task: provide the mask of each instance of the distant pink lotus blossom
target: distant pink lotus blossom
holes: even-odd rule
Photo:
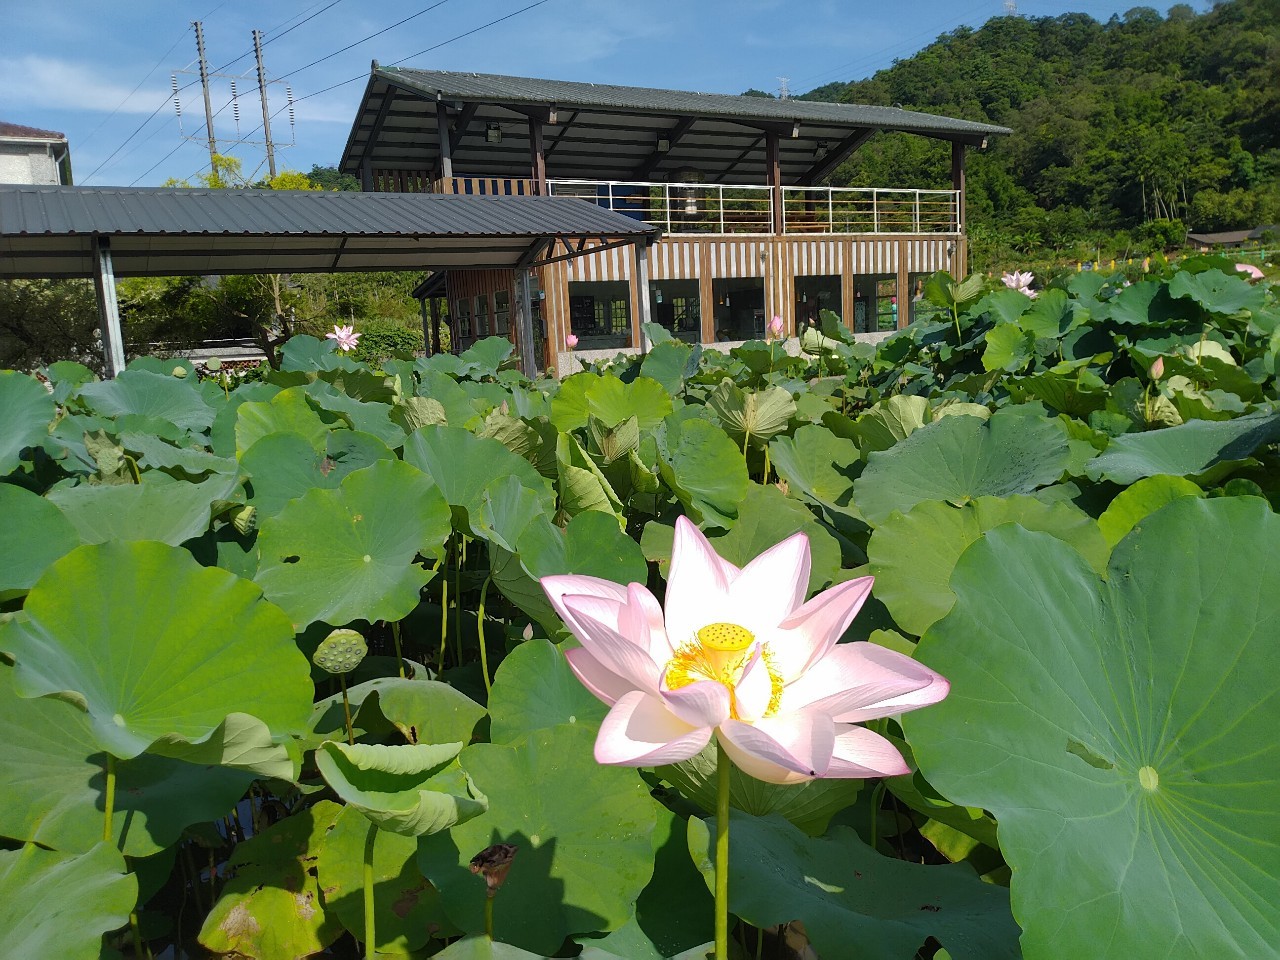
[[[1245,263],[1236,263],[1234,269],[1238,272],[1246,274],[1250,279],[1254,280],[1263,279],[1265,275],[1261,269],[1251,264]]]
[[[1037,292],[1031,289],[1031,285],[1034,280],[1034,275],[1030,271],[1024,272],[1015,271],[1011,273],[1002,274],[1001,279],[1008,288],[1017,290],[1032,299],[1036,298]]]
[[[687,759],[699,753],[715,734],[732,762],[752,777],[772,783],[795,783],[820,778],[865,778],[907,774],[909,767],[889,740],[857,724],[935,703],[947,696],[949,681],[911,658],[870,642],[837,643],[871,592],[873,577],[845,581],[805,602],[811,564],[808,537],[798,532],[740,568],[718,556],[709,541],[686,517],[677,519],[664,609],[643,584],[621,585],[586,575],[547,576],[540,581],[553,606],[583,646],[565,654],[574,673],[595,696],[611,706],[596,740],[595,757],[600,763],[651,767]]]
[[[782,316],[775,315],[769,323],[768,330],[771,338],[778,338],[782,337],[785,328]]]
[[[566,335],[566,345],[569,350],[576,349],[580,340],[575,334],[570,333]]]
[[[1163,376],[1165,368],[1163,356],[1156,358],[1149,368],[1150,377],[1154,380],[1158,380]]]
[[[350,351],[356,349],[358,341],[362,334],[355,332],[354,325],[345,326],[335,325],[333,331],[327,334],[325,338],[335,340],[339,351]]]

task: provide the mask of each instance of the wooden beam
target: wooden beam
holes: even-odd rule
[[[554,125],[558,123],[558,111],[555,105],[539,106],[529,106],[505,104],[494,104],[492,105],[517,114],[532,120],[537,120],[543,123]]]
[[[543,121],[531,116],[528,121],[529,129],[531,176],[535,186],[535,192],[542,197],[547,194],[546,171],[546,158],[543,139]]]
[[[463,138],[468,133],[468,128],[478,109],[478,104],[468,103],[462,109],[453,123],[449,136],[450,154],[457,151]]]
[[[683,117],[669,130],[659,135],[658,139],[664,139],[669,141],[669,148],[674,148],[679,142],[690,130],[696,121],[695,117]],[[669,152],[655,150],[637,169],[634,176],[638,180],[647,180],[661,163],[668,156]]]
[[[361,158],[361,169],[362,191],[369,192],[373,191],[372,156],[376,141],[380,135],[389,110],[394,98],[394,90],[389,87],[385,92],[377,114],[368,135]]]
[[[878,131],[872,127],[856,131],[830,149],[824,157],[815,160],[814,164],[797,179],[797,185],[810,186],[830,175],[845,159],[866,142]]]
[[[965,202],[966,182],[966,147],[964,143],[957,141],[953,141],[952,146],[951,171],[953,189],[958,192],[957,213],[957,232],[963,232],[965,228],[966,216]]]
[[[577,119],[581,111],[576,110],[571,113],[568,119],[561,124],[559,132],[556,133],[550,144],[545,148],[545,156],[550,157],[567,135]]]
[[[780,235],[783,231],[783,209],[782,200],[779,143],[779,139],[776,133],[770,132],[765,135],[766,153],[766,174],[767,182],[771,189],[770,195],[772,222],[772,232]]]
[[[437,100],[436,109],[436,119],[440,158],[440,178],[450,178],[454,177],[452,161],[452,146],[449,125],[448,110],[442,100]]]
[[[109,238],[95,236],[92,241],[95,271],[94,276],[95,289],[99,311],[99,317],[107,377],[114,378],[125,369],[124,347]]]
[[[782,137],[796,139],[800,134],[800,121],[768,121],[741,119],[733,117],[714,117],[717,122],[731,123],[743,126],[766,133],[774,133]]]
[[[758,150],[765,137],[763,135],[758,138],[748,147],[739,153],[737,157],[731,162],[719,176],[722,178],[727,177],[744,161]]]

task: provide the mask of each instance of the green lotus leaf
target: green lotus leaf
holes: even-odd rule
[[[391,746],[375,744],[349,744],[327,740],[316,750],[315,763],[326,782],[346,803],[358,810],[379,828],[406,836],[424,836],[448,829],[482,814],[486,808],[486,799],[453,761],[464,745],[459,742],[448,744],[407,744]]]
[[[416,838],[378,829],[355,808],[343,808],[330,832],[325,837],[316,862],[319,884],[324,893],[326,911],[337,918],[352,935],[362,940],[364,936],[363,863],[368,831],[375,830],[373,858],[373,891],[377,952],[381,954],[404,954],[423,948],[431,937],[456,936],[458,932],[445,918],[437,893],[416,867]]]
[[[347,629],[340,629],[332,632],[321,642],[312,656],[312,661],[330,674],[344,674],[353,671],[368,653],[368,647],[362,635],[358,631]]]
[[[642,376],[656,381],[661,384],[670,396],[674,396],[684,390],[685,380],[696,372],[701,354],[701,346],[693,346],[674,340],[656,343],[644,357],[641,367]]]
[[[870,455],[868,465],[854,485],[853,500],[862,513],[873,524],[882,523],[895,510],[905,513],[922,500],[940,500],[963,503],[981,496],[1005,496],[1029,493],[1060,478],[1069,460],[1067,437],[1057,422],[1022,408],[1004,408],[985,420],[968,416],[947,417],[916,431],[890,449]]]
[[[488,483],[481,494],[479,510],[470,514],[470,530],[473,535],[487,540],[510,552],[515,552],[520,538],[526,529],[539,518],[551,519],[545,498],[513,476],[502,476]]]
[[[740,444],[747,437],[761,447],[771,438],[785,431],[796,412],[796,403],[789,390],[773,386],[761,390],[744,391],[726,377],[708,397],[706,403],[708,409],[718,420],[730,437]]]
[[[1078,955],[1105,960],[1178,957],[1275,956],[1280,924],[1274,906],[1280,899],[1280,810],[1274,802],[1280,786],[1280,695],[1274,682],[1275,639],[1280,623],[1280,571],[1274,551],[1280,520],[1260,498],[1181,498],[1146,518],[1114,549],[1105,583],[1066,543],[1009,525],[989,532],[963,555],[951,579],[956,607],[921,640],[918,658],[951,679],[948,699],[902,719],[922,774],[951,801],[992,811],[998,820],[1001,849],[1013,872],[1012,895],[1027,960]]]
[[[1108,302],[1109,316],[1114,323],[1133,325],[1165,326],[1174,321],[1189,319],[1196,314],[1196,308],[1186,300],[1176,300],[1171,297],[1169,285],[1160,280],[1140,280],[1123,289]]]
[[[510,358],[514,350],[514,346],[510,340],[504,337],[487,337],[477,341],[459,356],[460,361],[471,366],[471,373],[480,376],[496,376],[501,365]]]
[[[590,416],[590,411],[587,399],[587,391],[601,378],[597,374],[590,372],[580,372],[565,378],[559,382],[558,390],[552,398],[550,420],[561,432],[569,432],[586,426]]]
[[[312,865],[343,808],[338,804],[324,800],[276,823],[237,845],[227,866],[231,878],[220,890],[220,895],[199,932],[199,943],[215,954],[249,958],[303,958],[321,952],[343,934],[340,922],[327,908]]]
[[[704,522],[728,529],[737,514],[737,509],[748,488],[747,467],[740,448],[718,427],[705,420],[693,418],[678,425],[673,418],[668,418],[662,446],[661,474],[695,522]]]
[[[920,396],[899,394],[879,402],[856,420],[853,430],[864,460],[871,451],[887,450],[932,420],[929,400]]]
[[[198,433],[211,427],[215,413],[192,384],[165,374],[135,368],[126,370],[114,379],[87,384],[79,389],[78,396],[97,414],[110,417],[120,417],[132,414],[165,420],[183,429]]]
[[[556,645],[545,639],[533,639],[520,644],[501,663],[494,679],[488,702],[491,719],[490,739],[495,743],[510,743],[533,731],[564,724],[579,724],[596,731],[608,708],[587,690],[572,672],[562,652]]]
[[[1118,543],[1144,518],[1174,500],[1184,496],[1203,497],[1205,492],[1196,484],[1182,477],[1157,475],[1141,479],[1118,494],[1098,519],[1098,526],[1109,545],[1113,547]]]
[[[0,805],[0,835],[70,853],[85,853],[102,839],[106,757],[96,746],[85,714],[71,705],[50,698],[20,699],[12,689],[13,667],[0,665],[0,778],[7,784],[4,804]],[[216,766],[198,765],[145,754],[132,760],[117,762],[117,790],[113,821],[113,844],[130,857],[149,857],[177,841],[187,826],[228,814],[256,774]]]
[[[755,816],[780,815],[811,836],[822,836],[834,815],[855,802],[862,787],[862,780],[817,779],[797,784],[781,785],[762,782],[744,773],[735,766],[730,771],[730,803],[736,809]],[[718,795],[715,746],[710,746],[689,760],[658,768],[658,774],[673,784],[684,797],[709,814],[714,814]]]
[[[268,400],[243,402],[237,407],[234,431],[236,457],[241,458],[259,439],[275,433],[294,433],[302,435],[318,451],[323,449],[330,426],[310,404],[304,388],[299,386],[279,391]]]
[[[618,523],[622,524],[622,504],[612,487],[597,465],[592,461],[572,434],[563,433],[558,436],[556,456],[560,500],[565,512],[573,516],[589,511],[606,513],[617,517]]]
[[[488,812],[448,831],[421,840],[418,866],[439,890],[449,919],[468,934],[484,931],[485,884],[467,867],[472,857],[496,842],[514,843],[519,849],[496,903],[494,938],[550,957],[570,934],[615,929],[632,917],[635,900],[650,880],[653,869],[654,802],[636,770],[597,764],[592,755],[594,732],[583,725],[563,725],[536,731],[511,744],[475,744],[464,749],[459,761],[489,799]]]
[[[354,369],[356,365],[355,361],[344,353],[336,350],[336,341],[326,338],[319,338],[300,334],[290,338],[281,348],[281,371],[317,371],[337,369]]]
[[[545,960],[543,953],[532,953],[506,943],[490,939],[484,935],[464,938],[454,942],[439,953],[433,955],[436,960]]]
[[[850,827],[836,826],[824,837],[809,837],[777,815],[761,818],[733,814],[730,832],[729,910],[759,928],[801,919],[814,950],[825,960],[911,960],[930,936],[940,942],[952,960],[1018,960],[1018,928],[1009,910],[1009,891],[981,881],[967,865],[926,866],[876,854]],[[689,819],[689,850],[710,884],[712,873],[709,831],[715,822]],[[1095,956],[1090,952],[1057,956]]]
[[[585,397],[588,414],[611,429],[630,417],[636,417],[641,430],[652,430],[672,411],[671,397],[660,382],[641,375],[627,384],[611,374],[594,379],[585,392]]]
[[[445,425],[448,421],[444,407],[439,401],[428,397],[408,396],[395,404],[389,414],[391,421],[401,427],[405,433],[410,433],[424,426],[431,425]]]
[[[38,445],[48,436],[50,421],[54,419],[55,406],[53,398],[41,383],[31,376],[10,370],[0,370],[0,477],[9,474],[19,466],[21,453],[27,448]]]
[[[31,587],[50,564],[80,544],[80,538],[72,524],[54,503],[23,488],[8,484],[0,484],[0,515],[5,521],[0,525],[0,599]]]
[[[985,341],[986,345],[982,357],[983,368],[988,371],[1003,371],[1011,373],[1019,373],[1030,363],[1035,353],[1035,336],[1017,323],[998,324],[986,336]]]
[[[351,473],[382,460],[395,460],[395,455],[383,442],[368,434],[349,430],[327,431],[321,449],[317,449],[308,439],[297,433],[272,433],[257,441],[241,458],[241,468],[251,477],[252,503],[268,516],[276,514],[288,501],[302,496],[314,488],[335,489]]]
[[[811,567],[808,588],[814,592],[838,577],[841,564],[840,545],[803,505],[787,497],[775,485],[764,486],[751,482],[739,507],[738,516],[727,534],[714,539],[715,549],[723,558],[742,567],[761,553],[795,533],[802,532],[808,536],[811,552]]]
[[[801,427],[790,437],[777,437],[768,445],[771,459],[778,476],[787,482],[790,495],[803,497],[813,503],[842,512],[849,510],[853,485],[860,459],[858,448],[853,441],[839,437],[826,428],[811,424]]]
[[[69,398],[74,390],[84,384],[98,380],[97,374],[86,366],[74,361],[57,361],[48,365],[45,371],[53,388],[53,398],[55,403],[64,404]]]
[[[469,742],[479,721],[485,714],[485,709],[453,687],[439,681],[382,677],[349,687],[347,692],[358,736],[361,731],[380,734],[395,729],[409,743],[434,743]],[[312,730],[324,740],[343,734],[345,725],[341,693],[316,703],[313,711]]]
[[[140,466],[150,469],[178,470],[192,477],[198,478],[209,473],[235,473],[238,467],[234,460],[217,456],[203,449],[176,445],[153,434],[136,431],[123,431],[120,436],[120,442],[129,452],[137,455]]]
[[[645,582],[647,578],[647,567],[640,547],[634,540],[621,531],[612,515],[589,511],[571,518],[563,532],[551,525],[531,524],[518,543],[522,564],[534,578],[570,573],[594,576],[620,583]]]
[[[258,538],[261,561],[256,579],[269,599],[283,607],[300,629],[318,620],[338,626],[358,619],[399,621],[418,605],[420,590],[432,576],[413,560],[419,554],[436,554],[452,531],[448,507],[438,489],[418,469],[399,461],[381,461],[348,475],[337,490],[316,489],[286,504],[277,515],[263,521]]]
[[[1046,504],[1032,497],[1014,496],[1004,498],[982,497],[958,507],[939,501],[922,501],[905,515],[896,512],[874,530],[867,546],[871,572],[876,576],[875,596],[886,605],[901,629],[918,636],[948,613],[955,600],[948,584],[953,568],[966,549],[987,531],[1005,523],[1016,523],[1027,529],[1047,532],[1076,548],[1100,575],[1105,572],[1110,546],[1091,517],[1069,503]]]
[[[398,447],[402,444],[406,431],[391,419],[392,404],[399,395],[400,385],[399,378],[371,374],[365,371],[355,373],[335,371],[328,375],[338,378],[333,385],[322,380],[308,384],[303,388],[313,404],[321,410],[341,417],[349,422],[354,430],[376,438],[389,447]],[[343,392],[343,388],[359,391],[363,387],[363,395]],[[375,385],[383,385],[381,390],[375,389]],[[354,377],[361,378],[353,382]]]
[[[201,567],[186,551],[152,542],[82,545],[51,565],[27,595],[21,628],[7,630],[6,646],[16,659],[15,689],[23,697],[57,695],[84,708],[97,746],[124,760],[134,757],[167,736],[194,742],[208,740],[231,714],[244,712],[260,719],[278,739],[304,730],[313,694],[309,665],[294,643],[292,626],[282,611],[264,600],[257,587],[220,569]]]
[[[1142,478],[1162,474],[1181,476],[1200,474],[1217,465],[1245,459],[1260,447],[1280,440],[1280,413],[1260,412],[1228,421],[1195,421],[1164,429],[1122,435],[1113,439],[1106,450],[1087,464],[1087,474],[1092,480],[1106,479],[1118,484],[1129,485]]]
[[[140,484],[97,485],[91,484],[54,488],[47,497],[72,524],[82,542],[91,544],[112,541],[157,541],[177,546],[204,533],[210,526],[214,503],[232,498],[238,486],[238,478],[233,474],[213,474],[201,483],[145,481]]]
[[[122,855],[109,844],[102,841],[86,853],[72,856],[42,849],[30,844],[18,850],[0,850],[0,940],[7,956],[15,958],[55,958],[62,960],[99,960],[103,935],[124,925],[134,907],[138,888],[137,879],[129,873]]]
[[[485,488],[493,479],[511,475],[540,496],[549,514],[554,511],[555,501],[550,482],[541,476],[527,460],[513,453],[496,440],[479,437],[460,427],[426,426],[409,435],[404,444],[404,460],[426,473],[436,484],[450,506],[460,513],[458,529],[467,529],[469,516],[480,509]]]
[[[1169,296],[1173,298],[1189,298],[1211,313],[1230,316],[1246,311],[1256,311],[1262,309],[1266,301],[1265,287],[1255,286],[1238,276],[1229,276],[1216,268],[1200,272],[1177,271],[1168,283]]]

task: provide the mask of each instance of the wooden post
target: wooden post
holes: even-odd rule
[[[535,337],[532,320],[532,295],[528,269],[523,268],[515,270],[516,304],[516,325],[522,372],[531,379],[537,376],[537,363],[535,349]]]
[[[965,229],[966,217],[965,202],[966,180],[966,148],[964,144],[953,140],[952,149],[951,174],[953,190],[958,192],[956,215],[957,214],[956,233],[963,233]]]
[[[767,132],[765,137],[766,149],[767,181],[771,189],[770,196],[773,225],[772,232],[780,235],[784,231],[783,217],[782,186],[781,182],[779,137],[776,132]]]
[[[374,181],[370,156],[366,155],[361,161],[360,172],[361,188],[362,192],[373,192],[374,188]]]
[[[699,263],[698,278],[699,282],[701,342],[709,344],[716,342],[715,323],[715,301],[711,251],[713,246],[710,241],[699,239],[690,242],[694,243]]]
[[[450,179],[454,176],[452,161],[452,148],[447,110],[443,103],[438,100],[436,106],[437,133],[440,144],[440,178],[445,179]]]
[[[99,312],[100,326],[107,377],[115,378],[125,368],[124,348],[109,238],[94,236],[92,243],[95,267],[94,280]]]
[[[441,321],[439,301],[437,297],[430,298],[431,332],[430,349],[432,356],[441,352]]]
[[[542,197],[547,194],[545,151],[543,137],[543,120],[531,116],[528,121],[531,168],[531,178],[534,182],[535,192]]]
[[[900,240],[896,244],[896,258],[897,262],[896,277],[897,327],[901,329],[907,326],[910,321],[911,302],[912,292],[909,288],[908,255],[908,241]]]
[[[643,325],[651,322],[651,313],[649,291],[649,281],[648,246],[642,242],[633,243],[634,258],[633,281],[636,289],[638,310],[633,322],[632,339],[632,346],[642,353],[650,352],[651,344]]]

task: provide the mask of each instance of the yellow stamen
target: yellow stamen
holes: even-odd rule
[[[668,663],[666,669],[666,682],[669,689],[678,689],[696,682],[709,680],[721,683],[734,693],[752,653],[756,638],[749,630],[737,624],[719,622],[705,626],[696,632],[695,639],[680,646]],[[770,716],[777,712],[783,687],[782,679],[776,668],[770,651],[766,648],[761,651],[764,664],[771,682],[771,696],[765,715]],[[731,715],[737,718],[736,697],[731,708]]]

